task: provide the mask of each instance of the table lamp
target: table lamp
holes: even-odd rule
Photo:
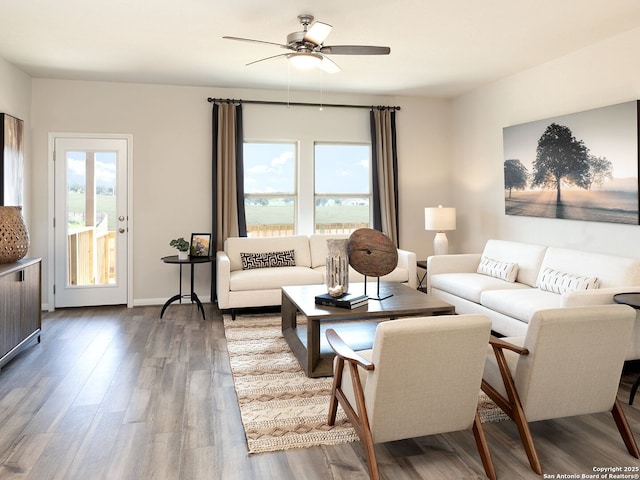
[[[425,230],[437,232],[434,239],[434,255],[443,255],[448,253],[448,240],[445,233],[446,230],[456,230],[456,217],[455,208],[451,207],[445,208],[440,205],[437,207],[429,207],[425,208]]]

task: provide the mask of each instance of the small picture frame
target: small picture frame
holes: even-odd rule
[[[191,240],[190,255],[194,257],[206,257],[210,256],[211,234],[209,233],[191,233]]]

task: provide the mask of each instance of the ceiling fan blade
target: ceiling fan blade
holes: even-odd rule
[[[307,42],[310,42],[316,45],[321,45],[326,39],[332,30],[332,26],[328,24],[321,22],[315,22],[309,29],[305,34],[303,40]]]
[[[337,46],[324,46],[319,49],[320,53],[327,54],[356,55],[385,55],[390,54],[390,47],[357,45],[339,45]]]
[[[320,62],[319,68],[325,72],[331,74],[337,73],[341,71],[340,67],[332,60],[325,56],[324,55],[321,64]]]
[[[286,57],[291,54],[283,53],[285,54],[280,54],[264,58],[254,61],[251,62],[246,64],[246,66],[252,65],[254,64],[268,60],[274,59],[280,57]]]
[[[267,44],[271,45],[280,46],[278,47],[289,49],[288,45],[281,44],[273,42],[251,39],[239,37],[228,36],[224,36],[221,38],[226,39],[240,41],[255,43]]]

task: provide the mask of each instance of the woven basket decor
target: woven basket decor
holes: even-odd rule
[[[26,255],[29,247],[29,236],[25,222],[21,214],[22,207],[16,206],[0,206],[0,263],[12,263],[18,261]]]

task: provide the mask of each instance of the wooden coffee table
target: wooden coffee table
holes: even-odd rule
[[[326,328],[334,328],[351,347],[357,350],[371,348],[377,322],[404,317],[455,314],[455,307],[436,298],[411,288],[403,284],[381,282],[380,287],[381,294],[393,294],[388,298],[379,301],[370,299],[368,305],[353,310],[319,305],[315,305],[315,295],[326,293],[325,285],[291,286],[282,287],[282,333],[306,374],[310,377],[332,376],[333,372],[333,352],[326,341],[325,332]],[[364,284],[350,284],[349,293],[364,292]],[[306,325],[297,325],[298,312],[306,318]],[[375,284],[368,284],[367,290],[375,292],[377,288]]]

